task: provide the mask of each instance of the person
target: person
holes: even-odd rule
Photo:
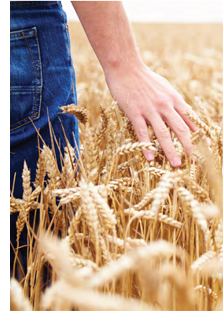
[[[52,134],[48,124],[50,119],[55,137],[61,146],[65,147],[66,143],[61,124],[63,125],[67,138],[72,146],[78,150],[79,146],[78,121],[74,116],[59,114],[59,107],[73,103],[77,104],[75,76],[71,54],[69,33],[66,14],[63,9],[60,1],[10,1],[10,145],[11,149],[10,158],[10,187],[12,195],[17,198],[22,198],[22,186],[21,177],[24,159],[31,172],[31,182],[35,179],[36,166],[42,142],[38,140],[37,130],[46,144],[51,147],[51,138]],[[135,130],[139,142],[150,142],[148,123],[152,126],[156,136],[168,160],[173,167],[180,167],[181,162],[175,149],[166,125],[174,131],[189,156],[193,147],[190,138],[190,130],[197,131],[196,126],[183,114],[187,111],[195,115],[191,108],[165,78],[154,72],[144,64],[138,52],[131,28],[122,3],[118,1],[72,1],[73,6],[85,31],[89,41],[102,67],[109,90],[116,99],[121,110],[125,111]],[[16,224],[17,214],[12,214],[11,219],[11,267],[14,259],[14,251],[16,247]],[[152,161],[154,157],[153,151],[145,150],[143,153],[147,161]],[[26,245],[26,230],[24,229],[20,238],[20,245]],[[21,251],[25,262],[26,248],[22,246]],[[57,157],[60,158],[59,149],[55,147]],[[128,102],[127,110],[125,110],[127,98]]]

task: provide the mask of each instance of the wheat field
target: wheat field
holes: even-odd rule
[[[26,225],[28,232],[28,261],[27,273],[22,276],[21,281],[11,278],[10,293],[11,310],[34,311],[109,310],[178,311],[223,311],[223,133],[222,129],[223,109],[223,42],[222,37],[223,25],[133,24],[133,30],[140,53],[144,61],[151,69],[167,78],[193,108],[200,118],[189,116],[200,130],[191,134],[194,150],[191,157],[187,156],[174,133],[170,131],[175,146],[182,162],[180,169],[172,169],[150,127],[151,144],[139,143],[131,124],[109,93],[102,71],[79,23],[70,23],[71,48],[76,75],[79,106],[60,107],[62,112],[74,114],[80,120],[80,154],[77,162],[74,150],[68,142],[61,160],[62,168],[60,172],[53,150],[46,146],[41,149],[34,184],[30,182],[30,173],[25,161],[21,182],[24,190],[22,199],[10,197],[10,213],[18,213],[16,226],[18,248],[20,235]],[[29,225],[29,212],[34,210],[40,214],[38,233]],[[141,153],[145,149],[154,149],[155,161],[147,163]],[[43,274],[44,266],[48,274],[45,286]]]

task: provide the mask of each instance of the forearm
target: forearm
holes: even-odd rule
[[[102,67],[105,72],[110,70],[113,68],[117,70],[121,68],[124,70],[141,62],[137,50],[132,33],[130,25],[125,13],[122,3],[118,1],[72,1],[73,6],[77,14],[89,40],[96,55]]]
[[[166,124],[173,130],[179,139],[187,154],[190,155],[193,147],[190,137],[190,129],[195,132],[197,128],[184,113],[187,111],[194,114],[190,106],[186,103],[182,97],[170,84],[167,80],[155,73],[142,62],[137,51],[130,25],[121,2],[113,1],[72,1],[74,7],[77,13],[88,38],[101,64],[105,74],[105,78],[110,91],[117,101],[120,109],[125,112],[127,116],[132,123],[139,141],[149,143],[150,139],[148,128],[148,123],[152,126],[155,134],[168,159],[173,167],[180,167],[181,161],[173,144],[172,139]],[[147,160],[150,161],[154,159],[154,154],[149,149],[143,152]]]

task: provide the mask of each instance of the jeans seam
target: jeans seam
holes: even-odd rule
[[[22,30],[22,34],[24,38],[28,48],[31,55],[32,61],[34,65],[35,73],[35,80],[36,78],[35,87],[35,99],[34,108],[34,112],[30,115],[21,120],[18,121],[11,125],[9,126],[11,127],[27,119],[28,118],[29,118],[38,114],[36,110],[37,94],[37,71],[36,66],[33,55],[27,40],[25,36],[23,31]],[[14,130],[21,126],[22,125],[19,125],[16,127],[12,129]],[[24,125],[29,122],[31,121],[27,121],[26,123],[22,124],[23,125]],[[36,34],[35,37],[36,39]],[[37,45],[38,47],[38,44]]]
[[[30,53],[31,55],[32,60],[35,70],[35,77],[36,81],[35,86],[35,97],[34,112],[36,109],[37,93],[37,71],[36,66],[33,55],[27,40],[24,34],[24,32],[22,32],[22,36],[23,35],[27,45]],[[35,112],[34,115],[36,114]]]
[[[23,36],[19,35],[18,35],[10,37],[10,41],[11,40],[23,39],[24,37],[27,38],[33,37],[33,34],[29,34],[31,35],[23,35],[25,36],[21,35]]]
[[[69,34],[69,30],[68,27],[69,27],[66,23],[65,28],[66,35],[68,48],[69,58],[69,65],[72,66],[72,62],[71,57],[72,59],[71,53],[71,49],[70,40],[68,34]]]
[[[42,69],[42,65],[40,51],[39,42],[36,34],[35,33],[35,38],[37,46],[38,52],[39,61],[40,75],[40,88],[39,103],[38,116],[40,113],[41,105],[42,89],[43,84]],[[37,87],[38,89],[38,86]]]
[[[27,91],[33,92],[31,91],[35,90],[35,87],[31,86],[10,86],[10,90],[18,91],[22,91],[27,92],[25,91],[29,92]]]
[[[58,6],[63,19],[63,23],[66,24],[66,21],[64,12],[62,8],[61,9],[61,4],[60,6],[57,0],[57,2]]]

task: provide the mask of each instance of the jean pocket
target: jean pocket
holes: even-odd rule
[[[10,131],[14,130],[40,117],[40,113],[42,93],[42,72],[40,52],[36,26],[30,29],[21,30],[10,32]]]

